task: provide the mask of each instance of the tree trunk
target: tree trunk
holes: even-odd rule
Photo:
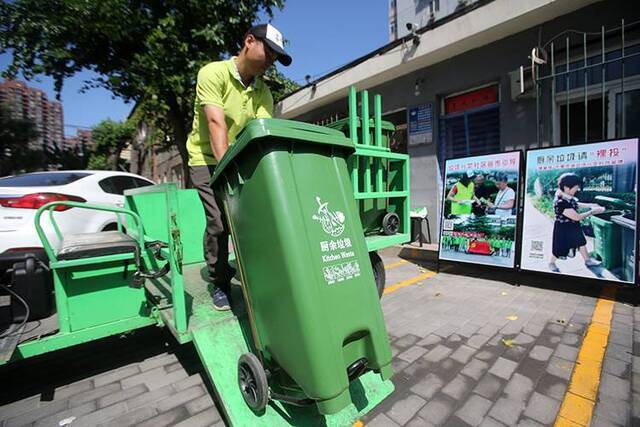
[[[180,108],[178,104],[175,100],[171,99],[167,101],[169,108],[168,116],[173,130],[174,142],[182,160],[183,176],[183,180],[184,188],[190,188],[191,184],[189,174],[188,162],[189,158],[186,146],[186,141],[188,136],[188,132],[185,120],[186,115]]]

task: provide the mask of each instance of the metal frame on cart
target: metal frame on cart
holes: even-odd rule
[[[366,236],[367,247],[370,252],[395,245],[407,243],[410,239],[410,186],[409,155],[392,152],[389,148],[382,145],[382,103],[380,95],[374,95],[373,141],[370,135],[369,104],[369,96],[366,90],[361,92],[361,117],[357,116],[357,99],[355,87],[350,87],[349,92],[349,136],[356,148],[356,152],[351,156],[348,162],[355,199],[359,204],[361,200],[385,199],[400,209],[400,227],[397,233],[392,235],[372,235]],[[364,170],[364,178],[361,186],[358,172],[362,163],[368,165]],[[362,133],[358,137],[358,127]]]

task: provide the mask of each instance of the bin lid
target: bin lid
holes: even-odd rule
[[[324,126],[332,129],[336,129],[344,132],[349,129],[349,118],[344,118],[324,125]],[[382,130],[394,132],[395,130],[395,125],[389,121],[381,120],[381,126]],[[369,120],[371,130],[375,129],[374,128],[374,119]],[[361,125],[361,120],[359,116],[357,119],[357,127],[359,128]]]
[[[599,195],[595,197],[596,201],[605,203],[610,205],[619,209],[630,210],[634,209],[634,206],[620,199],[606,196]]]
[[[353,143],[340,132],[336,130],[325,127],[297,121],[280,119],[265,118],[263,119],[255,119],[249,122],[239,134],[234,144],[229,148],[216,168],[210,183],[215,182],[230,162],[252,142],[258,140],[268,137],[276,137],[280,139],[287,139],[316,144],[322,144],[342,147],[350,151],[356,151]]]
[[[633,230],[635,230],[636,226],[636,221],[632,219],[619,215],[620,216],[615,216],[611,217],[611,221],[623,227]]]

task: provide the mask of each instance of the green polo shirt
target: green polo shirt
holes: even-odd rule
[[[232,145],[235,141],[238,134],[250,120],[257,118],[270,118],[273,113],[273,100],[270,90],[261,78],[256,78],[252,84],[246,87],[242,82],[233,58],[228,60],[209,63],[200,69],[197,78],[193,125],[187,140],[187,146],[190,166],[214,165],[218,163],[212,153],[206,117],[204,111],[204,105],[214,105],[223,109],[228,132],[228,144]]]

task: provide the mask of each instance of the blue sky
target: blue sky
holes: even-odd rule
[[[293,62],[289,67],[277,66],[286,76],[300,83],[304,83],[304,76],[308,74],[315,78],[327,73],[387,43],[388,39],[388,0],[325,0],[321,2],[315,2],[300,0],[287,0],[283,10],[275,12],[272,22],[283,34],[288,41],[287,50],[293,58]],[[75,135],[76,128],[72,126],[90,127],[107,118],[122,120],[126,118],[132,107],[103,89],[92,89],[85,93],[78,93],[84,81],[94,77],[95,73],[85,71],[66,81],[60,97],[64,107],[65,134],[69,136]],[[29,85],[44,90],[50,99],[55,99],[52,80],[44,76],[40,76],[35,80],[28,82]],[[10,55],[0,55],[0,70],[5,70],[10,62]]]

